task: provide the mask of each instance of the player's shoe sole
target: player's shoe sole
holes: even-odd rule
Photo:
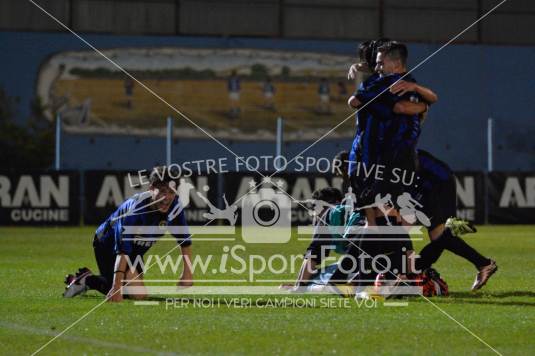
[[[87,291],[87,286],[78,284],[70,284],[66,289],[63,294],[63,297],[68,298],[72,298],[83,293]]]

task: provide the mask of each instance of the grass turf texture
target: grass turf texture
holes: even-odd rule
[[[166,310],[165,303],[155,306],[136,306],[131,300],[118,304],[105,303],[43,350],[42,354],[96,354],[159,353],[216,354],[233,353],[332,354],[336,353],[385,354],[493,354],[491,350],[422,298],[410,298],[408,307],[384,307],[380,302],[376,308],[359,307],[350,299],[350,308],[308,308],[286,307],[263,307],[229,308],[224,304],[211,308],[188,307]],[[101,302],[102,297],[93,291],[82,298],[66,299],[61,297],[64,275],[84,265],[96,270],[91,243],[93,228],[1,228],[0,273],[0,343],[2,354],[27,354],[35,351],[57,334]],[[465,238],[484,254],[496,259],[500,268],[483,290],[475,294],[468,292],[476,270],[467,262],[446,251],[436,266],[450,286],[451,296],[446,298],[431,298],[433,302],[503,354],[530,354],[535,348],[533,333],[535,322],[535,289],[533,285],[535,242],[535,226],[482,226],[477,234]],[[281,251],[288,255],[302,253],[306,245],[305,241],[279,245],[248,245],[247,253],[261,253],[267,256]],[[233,242],[194,242],[194,253],[220,255],[224,246]],[[177,244],[162,240],[151,249],[151,253],[164,253]],[[174,278],[171,273],[164,276],[155,268],[148,271],[146,278]],[[196,278],[224,279],[237,278],[229,272],[225,275],[210,274]],[[265,273],[258,278],[282,278]],[[418,251],[425,241],[417,241],[414,245]],[[293,277],[289,272],[283,278]]]

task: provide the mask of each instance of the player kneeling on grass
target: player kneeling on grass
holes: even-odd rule
[[[130,295],[133,299],[143,299],[146,295],[143,280],[143,256],[155,242],[159,238],[165,233],[167,225],[174,228],[173,234],[181,248],[184,269],[178,287],[187,287],[192,285],[191,257],[191,237],[189,233],[183,210],[176,192],[176,183],[171,177],[176,176],[164,167],[155,167],[149,178],[149,191],[142,193],[136,194],[124,202],[97,228],[93,241],[93,246],[100,275],[95,275],[86,267],[80,268],[76,275],[67,275],[65,282],[67,286],[63,296],[70,298],[93,289],[105,294],[107,299],[115,302],[122,301],[124,294],[123,287],[136,287],[136,292]]]
[[[365,221],[357,211],[347,215],[347,208],[354,209],[343,204],[342,205],[343,195],[337,188],[324,188],[313,193],[312,199],[316,204],[321,204],[322,208],[315,218],[314,233],[310,244],[305,253],[303,262],[296,281],[294,284],[283,284],[279,288],[295,292],[303,292],[316,290],[316,287],[324,287],[330,279],[331,275],[338,268],[336,263],[322,268],[321,270],[318,268],[326,257],[328,257],[331,251],[336,251],[337,253],[344,254],[347,248],[347,242],[344,237],[347,226],[363,226]]]

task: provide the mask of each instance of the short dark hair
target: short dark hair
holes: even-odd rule
[[[343,198],[342,192],[339,189],[330,187],[329,187],[324,188],[319,190],[316,190],[312,195],[312,199],[316,200],[320,200],[326,202],[330,204],[337,204],[341,202]]]
[[[372,55],[373,49],[372,47],[373,41],[369,40],[364,42],[359,45],[358,49],[358,53],[359,61],[366,63],[372,70],[374,69],[369,66],[372,62]]]
[[[378,48],[378,52],[382,52],[386,56],[392,59],[400,60],[403,65],[406,65],[407,61],[408,54],[408,50],[405,44],[395,41],[391,41],[383,45]]]
[[[175,181],[179,175],[177,170],[166,166],[155,166],[152,170],[149,176],[149,182],[150,186],[168,186],[170,182]]]
[[[392,41],[388,38],[379,38],[379,39],[372,41],[371,45],[370,46],[371,50],[370,51],[370,60],[369,65],[373,72],[374,71],[376,66],[376,60],[379,47],[381,47],[391,42]]]

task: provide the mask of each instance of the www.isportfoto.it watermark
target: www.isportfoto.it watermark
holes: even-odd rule
[[[322,261],[322,266],[309,272],[319,277],[323,274],[329,273],[327,269],[335,264],[340,257],[331,255],[338,246],[333,243],[321,246],[318,256],[311,253],[286,255],[281,253],[264,255],[256,254],[247,254],[247,245],[224,246],[220,253],[193,256],[191,260],[183,259],[181,255],[175,257],[168,255],[163,256],[151,254],[144,256],[137,256],[133,258],[126,256],[128,266],[131,271],[145,271],[146,266],[151,266],[151,270],[159,270],[161,275],[169,274],[178,275],[183,268],[185,263],[194,275],[217,277],[231,275],[236,277],[236,282],[246,282],[264,281],[265,276],[284,276],[290,274],[294,274],[298,272],[304,259],[309,258],[318,261]],[[343,265],[338,265],[338,271],[348,275],[358,271],[365,274],[384,274],[391,270],[395,273],[407,274],[422,272],[415,269],[415,262],[420,256],[411,253],[404,247],[400,248],[401,253],[397,255],[397,261],[393,261],[392,253],[379,254],[372,256],[364,252],[356,256],[347,256],[350,263]],[[346,244],[350,242],[358,242],[359,238],[354,238],[349,241],[340,241]],[[213,278],[206,281],[214,282]],[[393,267],[400,265],[399,269]],[[203,282],[202,278],[198,281]],[[225,282],[229,280],[221,280]]]

